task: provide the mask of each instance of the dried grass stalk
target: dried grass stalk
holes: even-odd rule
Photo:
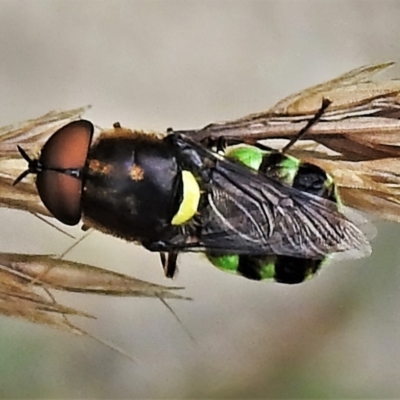
[[[333,176],[345,204],[390,220],[400,222],[400,180],[398,172],[400,165],[400,80],[371,80],[374,75],[394,63],[384,63],[356,69],[325,83],[317,85],[287,97],[265,112],[252,114],[233,121],[211,124],[200,130],[181,131],[200,140],[209,137],[244,138],[250,143],[269,138],[291,139],[309,121],[320,107],[323,99],[328,98],[332,103],[317,124],[312,127],[305,137],[314,143],[312,150],[298,144],[290,152],[306,161],[319,165]],[[47,256],[31,256],[11,254],[0,254],[0,276],[1,294],[0,313],[21,317],[34,322],[44,323],[76,333],[82,332],[64,319],[64,315],[88,315],[61,305],[37,292],[38,287],[110,295],[140,296],[170,298],[183,298],[171,292],[172,288],[155,285],[86,265],[68,262]],[[33,156],[38,155],[47,138],[58,128],[72,120],[80,118],[86,107],[64,112],[51,112],[39,118],[27,121],[17,126],[9,126],[0,129],[0,206],[28,211],[33,214],[50,215],[39,200],[31,177],[15,187],[10,184],[27,166],[16,150],[17,143]]]
[[[48,325],[74,333],[82,334],[83,331],[72,324],[64,317],[68,315],[75,315],[94,318],[93,316],[78,310],[57,303],[53,297],[49,295],[49,290],[53,289],[71,292],[76,292],[118,296],[148,297],[166,299],[188,299],[172,292],[179,289],[179,287],[167,287],[150,283],[121,274],[84,264],[58,259],[53,256],[45,255],[26,255],[11,253],[0,253],[0,314],[22,318],[34,322]]]
[[[291,149],[290,153],[324,168],[334,177],[345,204],[388,220],[399,221],[400,210],[399,193],[400,123],[400,79],[372,80],[375,74],[391,66],[392,62],[357,68],[332,80],[312,87],[287,97],[265,112],[252,114],[233,121],[211,124],[200,130],[184,131],[199,140],[209,136],[216,138],[222,136],[234,138],[240,137],[245,139],[250,143],[265,139],[288,139],[296,135],[316,113],[320,108],[324,97],[332,102],[318,123],[313,126],[302,139],[307,139],[318,145],[311,151],[305,151],[301,143]]]

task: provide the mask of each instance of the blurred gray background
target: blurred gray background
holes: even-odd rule
[[[98,321],[75,321],[93,333],[116,344],[140,359],[136,364],[90,339],[72,336],[50,329],[1,316],[0,341],[0,397],[5,398],[228,398],[395,398],[400,396],[400,225],[378,222],[378,237],[373,241],[374,253],[369,259],[330,265],[314,280],[296,287],[254,282],[219,272],[199,256],[183,255],[179,275],[174,284],[186,286],[185,294],[194,298],[191,302],[169,301],[197,342],[192,342],[159,300],[123,298],[59,294],[56,299],[96,314]],[[394,1],[93,1],[1,1],[0,6],[0,126],[36,117],[54,109],[66,109],[92,103],[93,107],[85,116],[104,128],[117,121],[129,127],[163,131],[167,128],[197,128],[216,120],[226,120],[266,109],[284,96],[366,64],[400,59],[400,2]],[[119,271],[167,285],[156,257],[138,247],[97,233],[90,236],[68,255],[71,259]],[[71,244],[72,240],[31,216],[20,212],[1,209],[0,251],[59,254]],[[398,65],[389,73],[400,78]]]

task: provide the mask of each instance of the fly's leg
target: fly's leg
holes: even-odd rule
[[[179,253],[177,252],[161,252],[159,253],[162,266],[164,270],[165,276],[168,278],[173,278],[175,275],[178,269],[177,268],[177,258]]]
[[[290,140],[288,144],[284,146],[281,150],[281,153],[284,154],[298,141],[305,136],[312,126],[316,124],[321,118],[325,112],[327,108],[331,105],[332,102],[328,99],[327,98],[323,98],[321,107],[320,108],[313,118],[309,120],[307,124]]]
[[[271,148],[262,144],[257,141],[249,139],[241,139],[236,137],[222,136],[215,137],[209,136],[199,142],[209,149],[216,149],[216,152],[223,154],[225,149],[230,146],[244,144],[255,147],[261,150],[269,151],[273,150]],[[293,145],[303,138],[307,133],[310,129],[313,126],[319,121],[325,112],[332,102],[328,98],[323,98],[321,106],[319,110],[315,114],[307,123],[279,152],[283,154],[287,153]],[[171,127],[169,132],[172,133]]]

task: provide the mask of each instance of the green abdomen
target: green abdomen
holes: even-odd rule
[[[265,151],[255,147],[245,146],[227,150],[226,157],[235,160],[276,180],[300,190],[338,203],[338,199],[335,186],[331,177],[322,169],[312,164],[304,163],[300,160],[288,155],[283,155],[276,151]],[[280,283],[293,284],[302,282],[317,272],[324,260],[307,259],[270,254],[263,256],[241,255],[226,255],[207,253],[208,259],[216,266],[225,271],[239,274],[249,279],[257,280],[272,279]]]

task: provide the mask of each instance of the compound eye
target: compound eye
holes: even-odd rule
[[[70,123],[61,128],[52,135],[43,147],[39,160],[43,169],[38,173],[36,183],[39,195],[46,208],[53,214],[56,219],[67,225],[75,225],[79,222],[81,215],[82,180],[70,175],[62,170],[80,169],[84,168],[93,134],[94,128],[91,122],[84,120],[78,120]],[[55,171],[51,169],[57,169],[62,171]]]
[[[56,171],[48,170],[44,170],[37,175],[36,184],[41,200],[45,206],[53,215],[57,219],[61,222],[67,225],[75,225],[79,223],[81,216],[81,203],[82,181],[74,177]]]
[[[86,120],[78,120],[70,123],[57,130],[48,140],[43,147],[41,153],[39,160],[43,167],[48,168],[66,169],[77,168],[83,168],[85,164],[94,129],[93,124]]]

